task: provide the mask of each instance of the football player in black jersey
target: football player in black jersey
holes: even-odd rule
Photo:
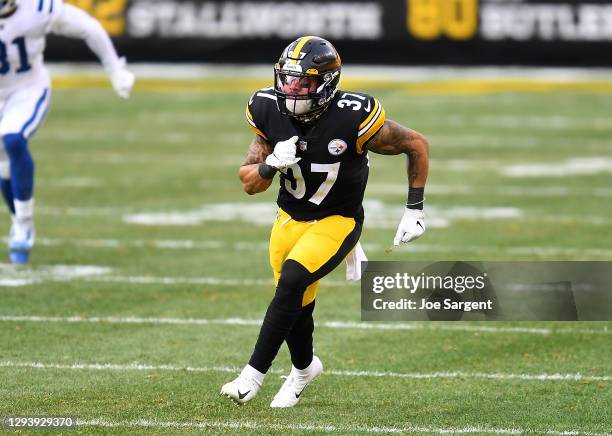
[[[319,280],[329,273],[347,257],[359,240],[364,216],[362,202],[368,176],[368,152],[390,155],[407,155],[408,195],[407,206],[396,233],[394,244],[407,243],[421,236],[425,230],[423,209],[424,189],[428,172],[428,144],[423,135],[386,118],[385,111],[378,100],[366,94],[339,90],[341,60],[335,48],[327,41],[318,37],[306,36],[297,39],[286,47],[274,69],[274,87],[259,90],[250,98],[246,110],[246,119],[255,134],[246,159],[239,171],[244,190],[249,194],[262,193],[271,186],[274,176],[279,172],[280,188],[277,202],[279,207],[270,238],[270,260],[276,284],[276,292],[268,308],[250,361],[235,380],[224,385],[221,393],[240,403],[245,403],[256,395],[282,343],[286,340],[291,356],[292,370],[271,403],[271,407],[292,407],[299,401],[302,391],[323,369],[320,359],[313,355],[313,313]]]

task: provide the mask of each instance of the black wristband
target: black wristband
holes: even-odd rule
[[[405,206],[409,209],[415,209],[422,210],[424,202],[424,188],[416,188],[410,187],[409,189],[407,205]]]
[[[277,169],[265,163],[261,163],[258,168],[258,172],[261,178],[271,180],[269,179],[273,179],[277,171]]]

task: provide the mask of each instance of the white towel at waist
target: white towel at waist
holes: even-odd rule
[[[368,260],[364,251],[359,241],[354,248],[345,259],[346,263],[346,279],[350,281],[359,281],[362,275],[361,264],[362,261],[366,261]]]

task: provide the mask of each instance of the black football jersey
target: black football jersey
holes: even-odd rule
[[[369,171],[367,151],[364,146],[379,130],[385,122],[385,111],[377,99],[361,93],[338,91],[328,107],[313,124],[302,124],[279,111],[273,88],[265,88],[258,91],[250,98],[246,110],[246,119],[253,131],[272,145],[295,136],[299,137],[296,156],[302,158],[299,162],[280,173],[280,188],[277,204],[294,219],[300,221],[316,220],[333,215],[351,217],[363,222],[363,210],[362,203]]]

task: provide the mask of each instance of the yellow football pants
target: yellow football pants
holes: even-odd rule
[[[279,208],[272,230],[270,240],[270,262],[274,275],[275,283],[278,284],[283,264],[286,260],[291,259],[299,263],[312,274],[313,282],[307,287],[302,300],[302,307],[312,303],[316,297],[320,279],[331,271],[343,261],[357,243],[361,232],[361,225],[352,218],[335,215],[314,221],[295,221],[283,210]]]

